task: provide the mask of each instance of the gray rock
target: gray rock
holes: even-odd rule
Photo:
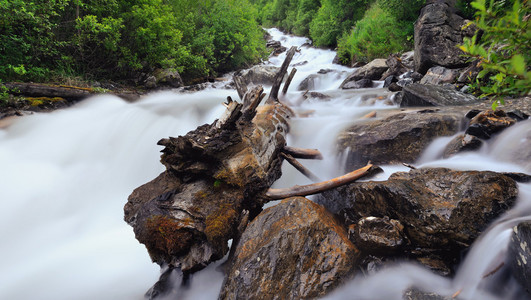
[[[274,82],[274,78],[279,69],[278,67],[270,66],[256,65],[249,69],[244,70],[237,72],[237,75],[241,76],[244,81],[247,85],[253,85],[251,84],[257,85],[261,84],[266,85],[272,85]]]
[[[455,89],[444,86],[432,85],[426,85],[414,83],[404,87],[400,97],[398,97],[397,102],[401,107],[428,106],[442,106],[465,105],[472,104],[479,101],[474,96],[457,91]]]
[[[467,134],[463,134],[456,137],[451,141],[447,145],[443,153],[443,157],[446,158],[450,157],[458,153],[469,151],[473,151],[479,149],[484,143],[478,138],[474,136]]]
[[[531,295],[531,222],[527,221],[519,224],[513,228],[513,232],[509,246],[508,256],[510,267],[514,276],[517,280],[526,290]]]
[[[458,111],[443,113],[438,113],[433,111],[398,113],[383,119],[369,120],[354,125],[340,133],[338,140],[338,152],[342,153],[349,148],[346,161],[347,170],[353,170],[365,165],[369,161],[378,164],[389,164],[412,163],[421,156],[422,151],[438,136],[451,136],[459,131],[464,120],[463,113]]]
[[[422,9],[419,17],[415,24],[414,35],[415,48],[414,57],[414,63],[416,71],[423,74],[430,68],[436,65],[451,68],[459,68],[467,66],[467,58],[463,56],[463,53],[457,46],[463,42],[463,37],[473,35],[474,29],[470,27],[463,31],[462,27],[466,24],[466,20],[456,14],[456,10],[454,9],[455,1],[451,0],[440,0],[438,1],[431,1],[426,5]]]
[[[305,198],[298,197],[284,200],[279,204],[263,211],[246,228],[237,247],[234,258],[218,299],[289,299],[315,299],[323,296],[345,280],[349,278],[359,259],[359,251],[349,240],[345,229],[336,221],[334,217],[321,206]]]
[[[455,82],[456,78],[461,70],[455,69],[448,69],[440,66],[436,66],[429,69],[424,77],[420,81],[421,84],[432,84],[437,85],[447,83],[451,83]]]
[[[383,80],[388,77],[392,75],[393,75],[397,76],[407,72],[409,68],[405,66],[402,62],[398,54],[391,54],[386,60],[386,64],[389,68],[382,75],[380,80]]]
[[[400,57],[400,59],[404,66],[405,66],[409,69],[413,69],[414,67],[414,51],[407,51],[409,52],[404,52]]]
[[[311,74],[302,81],[299,85],[297,89],[298,90],[300,91],[311,90],[315,89],[315,80],[320,77],[319,76],[315,74]]]
[[[359,79],[361,80],[347,82],[346,84],[341,87],[344,89],[354,89],[367,88],[371,88],[373,87],[373,83],[372,80],[368,79]]]
[[[154,78],[155,77],[157,86],[163,86],[175,88],[178,88],[183,86],[183,82],[181,77],[179,73],[177,71],[168,69],[156,69],[153,73]]]
[[[357,81],[363,79],[379,80],[384,72],[388,69],[385,59],[376,59],[365,65],[357,69],[346,78],[340,86],[340,88],[344,88],[347,83],[353,81]]]

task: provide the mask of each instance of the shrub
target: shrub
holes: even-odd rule
[[[343,63],[348,63],[354,61],[368,62],[373,59],[381,57],[386,57],[390,54],[407,50],[413,46],[409,38],[413,31],[413,23],[406,21],[399,21],[386,10],[383,10],[376,2],[366,13],[364,17],[356,23],[354,29],[349,33],[345,33],[340,39],[338,45],[338,54]]]
[[[460,47],[471,59],[478,60],[483,69],[478,75],[475,83],[470,86],[482,97],[493,97],[493,109],[504,103],[503,98],[509,96],[519,96],[529,94],[531,89],[531,73],[529,69],[531,56],[531,33],[528,20],[531,14],[531,8],[526,0],[522,3],[516,0],[509,6],[507,1],[491,1],[487,4],[485,0],[476,0],[470,4],[477,10],[475,22],[471,22],[479,29],[472,38],[466,38]]]

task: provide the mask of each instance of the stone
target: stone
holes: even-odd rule
[[[429,1],[422,9],[414,27],[414,59],[415,71],[425,74],[428,69],[436,65],[451,68],[461,68],[467,65],[467,57],[463,56],[464,53],[457,46],[463,43],[463,37],[470,37],[474,34],[474,30],[473,26],[469,26],[466,30],[461,30],[467,21],[456,13],[454,0],[441,0],[435,1]]]
[[[397,76],[391,75],[389,76],[384,79],[384,83],[383,87],[386,88],[388,88],[392,83],[396,83],[398,80]]]
[[[350,277],[360,257],[359,251],[349,240],[345,228],[336,221],[334,217],[321,206],[305,198],[297,197],[283,200],[280,204],[266,209],[249,224],[241,237],[221,292],[219,299],[300,299],[313,299],[322,297]]]
[[[357,69],[346,78],[340,86],[340,88],[344,88],[347,83],[353,81],[357,81],[363,79],[379,80],[384,72],[388,69],[385,59],[376,59],[365,65]]]
[[[392,92],[395,92],[402,91],[403,87],[398,85],[397,83],[392,83],[388,86],[388,90]]]
[[[389,76],[393,75],[398,76],[402,74],[407,72],[409,70],[402,62],[398,54],[391,54],[386,60],[386,64],[389,68],[382,75],[380,80],[383,80]]]
[[[361,219],[372,216],[377,217],[386,217],[399,221],[404,227],[404,235],[410,244],[402,250],[404,255],[429,258],[433,255],[445,258],[444,262],[450,267],[460,259],[460,252],[468,247],[490,223],[514,205],[518,194],[518,187],[514,180],[502,174],[488,171],[456,171],[444,168],[429,168],[425,169],[414,169],[408,172],[400,172],[392,174],[387,181],[356,182],[335,190],[334,197],[321,196],[317,199],[318,203],[324,206],[330,211],[337,214],[349,225],[358,223]]]
[[[457,76],[460,70],[454,69],[450,69],[439,66],[434,66],[428,70],[426,74],[420,81],[421,84],[429,84],[438,85],[446,83],[451,83],[455,82]]]
[[[266,85],[272,85],[274,82],[274,78],[279,69],[278,67],[270,66],[256,65],[249,69],[238,71],[235,75],[241,76],[244,81],[246,85],[261,85],[259,84]]]
[[[155,77],[157,86],[162,86],[174,88],[178,88],[183,86],[184,85],[182,79],[180,75],[177,71],[169,69],[156,69],[153,73],[154,78]]]
[[[457,79],[458,84],[459,83],[472,83],[482,69],[480,65],[480,61],[476,61],[471,63],[468,66],[461,70]]]
[[[407,79],[409,78],[412,79],[413,82],[417,82],[421,80],[422,79],[424,75],[421,74],[417,72],[413,71],[409,71],[402,75],[402,78]]]
[[[397,101],[400,107],[429,106],[443,106],[466,105],[478,102],[477,98],[471,95],[460,92],[446,86],[432,85],[426,85],[414,83],[404,87],[400,97],[398,97]]]
[[[400,57],[400,61],[401,61],[403,65],[409,69],[413,69],[414,67],[414,51],[407,51],[409,52],[404,52]]]
[[[529,294],[531,294],[531,221],[526,221],[514,226],[509,246],[508,254],[507,255],[512,273],[517,280],[527,292]]]
[[[299,85],[297,89],[297,90],[302,91],[309,90],[313,90],[315,87],[315,80],[320,77],[319,76],[315,74],[311,74],[302,81]]]
[[[448,158],[458,153],[469,151],[479,150],[483,144],[482,140],[475,136],[467,134],[461,134],[450,141],[446,147],[443,153],[443,158]]]
[[[510,126],[514,125],[517,122],[512,118],[507,116],[507,114],[502,110],[498,109],[494,111],[492,110],[483,111],[471,119],[470,124],[465,133],[471,135],[475,136],[481,139],[489,139],[492,135],[501,131]]]
[[[267,42],[266,45],[267,48],[271,48],[273,50],[272,55],[278,56],[280,54],[286,51],[288,49],[284,46],[282,46],[280,41],[277,41],[271,40]]]
[[[372,80],[368,79],[359,79],[361,80],[347,82],[346,84],[341,87],[344,89],[354,89],[367,88],[371,88],[373,87],[373,83]]]
[[[403,237],[403,232],[404,226],[397,220],[387,218],[373,217],[372,216],[360,219],[357,224],[349,229],[349,238],[354,244],[358,246],[361,251],[373,255],[377,255],[392,254],[398,252],[406,243]]]
[[[413,111],[399,113],[380,119],[365,120],[341,132],[338,138],[338,153],[344,153],[348,148],[346,163],[347,170],[353,170],[366,165],[369,160],[376,164],[391,164],[412,163],[419,157],[423,151],[437,136],[450,136],[458,132],[464,119],[462,112],[456,111],[441,113],[434,111]]]

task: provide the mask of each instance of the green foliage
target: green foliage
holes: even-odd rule
[[[531,33],[528,20],[531,10],[528,0],[522,2],[518,0],[512,1],[496,1],[492,0],[488,3],[484,0],[477,0],[470,3],[477,10],[476,19],[473,23],[479,29],[472,38],[466,38],[460,47],[470,58],[479,60],[483,69],[478,75],[475,83],[471,86],[483,97],[490,97],[494,98],[493,109],[497,107],[499,103],[503,104],[503,98],[507,96],[519,96],[529,94],[531,90],[531,73],[530,69],[531,51]]]
[[[353,26],[355,22],[363,17],[365,11],[373,1],[367,0],[341,0],[337,1],[329,0],[321,0],[321,6],[318,11],[317,14],[310,24],[310,36],[316,46],[323,46],[336,47],[338,39],[342,33],[348,31]]]
[[[426,0],[411,0],[407,1],[401,0],[377,0],[380,7],[396,19],[402,21],[414,21],[418,18],[420,10],[424,4]]]
[[[340,39],[338,45],[338,54],[341,60],[345,63],[356,61],[367,62],[376,58],[386,57],[391,53],[406,51],[412,47],[412,42],[409,38],[413,31],[413,23],[408,21],[399,21],[386,10],[382,9],[376,2],[366,13],[364,17],[356,23],[354,29],[348,34],[345,33]]]
[[[60,78],[78,76],[115,79],[133,79],[146,72],[150,72],[157,68],[175,69],[182,73],[185,80],[209,76],[259,61],[265,53],[262,32],[256,22],[256,10],[247,0],[59,0],[42,1],[0,0],[0,78],[10,81],[16,80],[48,81],[53,77]]]

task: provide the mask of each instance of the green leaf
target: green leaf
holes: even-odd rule
[[[520,54],[516,54],[518,55],[514,55],[511,59],[511,65],[514,70],[517,74],[524,75],[526,68],[525,60],[523,56]]]

